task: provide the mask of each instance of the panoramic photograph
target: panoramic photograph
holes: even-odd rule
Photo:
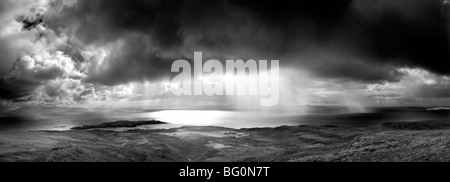
[[[450,0],[332,0],[328,1],[240,0],[0,0],[0,162],[275,162],[450,162]],[[189,166],[176,172],[181,176],[203,175],[211,177],[214,171],[192,171]],[[268,167],[252,168],[259,174],[267,175]]]

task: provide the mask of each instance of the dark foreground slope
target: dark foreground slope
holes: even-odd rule
[[[309,126],[266,128],[244,129],[238,130],[215,127],[185,127],[167,130],[140,130],[118,131],[92,130],[76,130],[60,132],[41,131],[29,132],[12,132],[4,131],[0,132],[0,161],[288,161],[298,162],[303,161],[450,161],[450,130],[444,129],[422,130],[418,131],[408,130],[402,125],[402,130],[391,128],[361,128],[326,126]]]

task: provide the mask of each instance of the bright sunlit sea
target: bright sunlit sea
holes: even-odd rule
[[[160,125],[148,125],[139,127],[139,129],[161,129],[174,128],[184,126],[215,126],[233,128],[237,128],[274,127],[286,125],[290,126],[307,125],[340,125],[366,127],[367,126],[381,126],[382,123],[390,121],[412,121],[435,120],[450,120],[450,108],[401,107],[372,108],[363,113],[356,113],[342,112],[335,108],[321,107],[316,107],[307,114],[283,113],[278,114],[275,112],[269,113],[261,111],[207,110],[154,110],[132,109],[105,109],[63,108],[58,108],[37,107],[35,108],[24,108],[11,112],[0,114],[0,130],[68,130],[75,126],[100,124],[106,122],[122,121],[158,120],[168,123]]]

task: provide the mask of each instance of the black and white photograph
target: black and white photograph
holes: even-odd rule
[[[450,0],[327,0],[323,1],[245,0],[0,0],[0,163],[33,162],[96,162],[219,163],[236,162],[244,168],[227,167],[223,170],[195,169],[188,165],[173,172],[180,176],[202,176],[208,179],[215,175],[242,176],[266,176],[271,174],[270,163],[289,162],[295,163],[388,162],[450,162]],[[267,164],[257,167],[246,167],[242,162]]]

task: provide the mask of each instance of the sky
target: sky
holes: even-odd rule
[[[278,108],[285,108],[308,105],[339,105],[357,108],[371,106],[450,106],[450,0],[347,0],[294,2],[279,0],[260,1],[238,0],[95,0],[1,0],[0,5],[0,95],[1,109],[12,109],[27,105],[103,106],[114,107],[127,106],[172,109],[195,108],[246,109],[255,107],[254,99],[223,96],[195,96],[175,97],[168,86],[173,75],[170,71],[172,63],[179,59],[192,60],[196,51],[203,52],[204,59],[216,59],[222,61],[230,59],[280,60],[280,87],[281,99]]]

